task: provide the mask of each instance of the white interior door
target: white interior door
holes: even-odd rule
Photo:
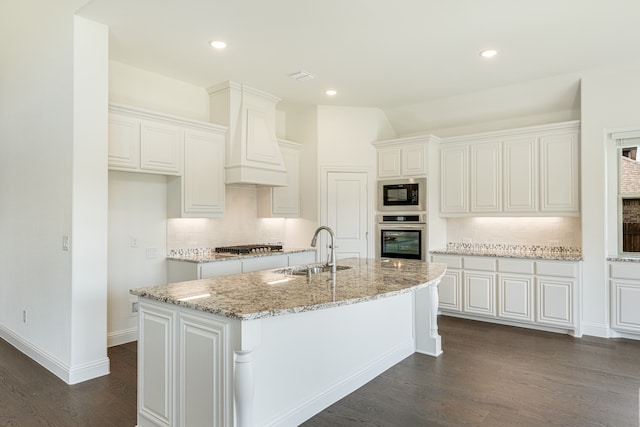
[[[368,250],[368,217],[369,213],[368,204],[368,174],[364,172],[327,172],[327,225],[333,229],[336,236],[335,249],[337,258],[345,258],[352,257],[365,258],[369,257]],[[323,247],[322,253],[326,258],[327,250]],[[326,246],[329,240],[326,236],[323,241]]]

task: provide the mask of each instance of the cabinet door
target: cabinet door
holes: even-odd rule
[[[534,306],[533,301],[533,287],[534,281],[532,276],[508,275],[499,275],[498,284],[498,316],[504,318],[524,321],[533,322],[534,318],[533,310]]]
[[[441,213],[445,214],[450,213],[469,213],[468,158],[468,150],[467,146],[457,146],[455,147],[446,147],[441,149]]]
[[[617,330],[640,333],[640,284],[636,281],[628,281],[615,279],[611,281],[611,295],[612,309],[611,318],[612,328]]]
[[[175,367],[175,327],[177,315],[177,311],[163,309],[154,305],[148,304],[141,300],[139,306],[139,310],[138,373],[138,425],[175,425],[175,403],[174,386],[176,378]],[[147,419],[146,423],[140,420],[140,418]]]
[[[439,308],[441,309],[453,311],[462,311],[461,273],[461,271],[447,270],[438,286],[439,304]]]
[[[536,322],[557,326],[570,327],[574,327],[573,310],[573,294],[576,281],[572,279],[549,277],[537,277],[537,315]]]
[[[141,151],[140,156],[140,168],[144,170],[160,172],[170,175],[180,175],[182,171],[182,162],[183,142],[184,134],[183,130],[175,126],[145,120],[141,123],[140,146]]]
[[[504,176],[503,180],[504,196],[504,202],[503,206],[504,212],[523,213],[532,213],[537,211],[538,187],[538,172],[537,137],[503,141],[504,163]]]
[[[470,180],[471,184],[470,192],[471,198],[471,212],[484,213],[497,213],[501,211],[502,204],[501,199],[502,188],[501,179],[502,177],[501,142],[491,142],[489,143],[474,144],[470,146],[471,176]]]
[[[111,113],[109,116],[108,157],[108,164],[109,168],[116,169],[120,168],[129,169],[136,169],[139,167],[140,141],[140,120],[122,115]]]
[[[299,150],[290,148],[281,144],[281,153],[287,172],[286,187],[274,187],[271,194],[272,200],[272,215],[275,217],[300,217],[300,183],[299,185],[300,154]]]
[[[224,134],[199,132],[189,130],[185,132],[184,160],[183,191],[183,217],[208,217],[224,215],[225,199],[224,166],[225,156],[225,139]]]
[[[401,176],[401,151],[399,147],[390,147],[392,148],[379,149],[377,153],[378,161],[378,178],[392,178]]]
[[[231,407],[228,401],[232,396],[230,381],[230,377],[226,374],[233,369],[228,356],[229,325],[212,319],[182,312],[180,316],[179,325],[179,336],[181,337],[179,345],[179,383],[177,388],[179,398],[178,407],[181,426],[217,426],[230,425],[231,415],[227,409]]]
[[[426,144],[413,144],[404,146],[401,149],[401,172],[402,176],[407,177],[423,176],[427,174],[426,159]]]
[[[464,278],[464,312],[494,317],[496,315],[495,302],[495,275],[490,273],[486,273],[471,271],[465,271]]]
[[[540,137],[540,163],[541,183],[540,208],[541,212],[575,213],[579,212],[579,177],[578,173],[579,155],[578,136],[576,132]]]

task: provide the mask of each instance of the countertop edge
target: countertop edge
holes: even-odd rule
[[[168,260],[201,264],[234,260],[238,260],[255,258],[271,256],[284,255],[296,253],[311,252],[315,252],[315,248],[286,248],[281,251],[277,251],[264,253],[250,254],[228,255],[221,256],[220,258],[211,258],[207,256],[200,255],[170,256],[165,257]]]
[[[539,260],[564,261],[582,261],[584,260],[582,256],[573,256],[569,255],[565,256],[541,255],[532,254],[500,253],[482,253],[451,250],[431,250],[429,254],[443,255],[466,256],[491,257],[516,259]]]

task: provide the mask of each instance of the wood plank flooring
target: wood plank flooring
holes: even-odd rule
[[[439,319],[444,353],[440,358],[414,354],[351,394],[304,423],[305,427],[324,426],[550,426],[639,426],[640,341],[590,338],[576,339],[569,336],[445,317]],[[71,387],[0,339],[0,426],[106,426],[131,427],[136,425],[136,343],[109,348],[112,374]]]

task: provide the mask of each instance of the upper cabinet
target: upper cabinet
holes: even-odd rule
[[[428,156],[427,144],[431,137],[406,138],[375,142],[373,143],[377,150],[377,173],[379,179],[422,177],[427,176],[427,166]]]
[[[279,140],[280,150],[287,172],[286,186],[280,187],[258,187],[258,217],[290,218],[300,217],[301,213],[300,202],[300,166],[301,144],[289,141]]]
[[[579,121],[563,123],[444,139],[441,148],[441,216],[518,215],[579,215]]]
[[[276,105],[280,99],[265,92],[250,87],[243,84],[228,81],[207,89],[210,96],[210,116],[212,122],[228,127],[229,132],[227,138],[225,172],[225,183],[230,184],[252,184],[274,186],[285,186],[287,179],[287,173],[276,136]]]
[[[208,123],[180,118],[126,106],[111,104],[110,108],[109,125],[109,154],[108,161],[109,169],[133,172],[150,173],[173,176],[168,181],[168,209],[170,217],[218,217],[224,214],[225,185],[224,174],[226,128]]]
[[[108,162],[110,169],[151,173],[159,173],[167,175],[180,175],[182,171],[182,158],[184,131],[178,126],[165,122],[161,119],[129,108],[112,105],[110,108]]]

